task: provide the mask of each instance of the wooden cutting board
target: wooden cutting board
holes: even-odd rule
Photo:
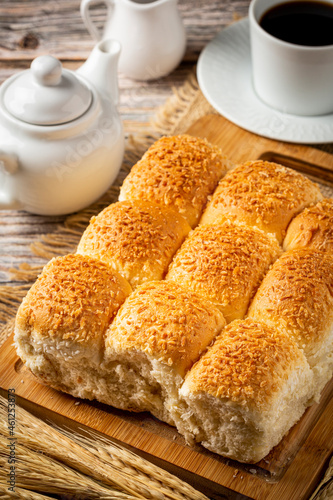
[[[94,402],[81,401],[42,385],[25,367],[14,351],[12,336],[0,349],[0,387],[5,391],[14,387],[16,395],[22,397],[22,406],[37,404],[33,408],[41,415],[46,414],[56,421],[64,417],[71,419],[71,428],[82,424],[133,447],[140,452],[148,453],[150,459],[182,477],[207,494],[216,499],[295,500],[306,500],[318,484],[333,450],[333,379],[324,389],[320,402],[310,407],[299,421],[265,459],[254,465],[243,464],[220,457],[198,446],[191,448],[185,445],[183,438],[171,427],[146,414],[131,414]],[[228,157],[237,163],[260,158],[279,162],[303,172],[319,182],[326,196],[333,196],[333,156],[317,149],[269,140],[245,131],[218,115],[210,115],[201,119],[190,128],[189,134],[203,137],[220,146]]]

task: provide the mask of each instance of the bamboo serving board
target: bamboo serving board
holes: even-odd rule
[[[319,482],[333,449],[333,379],[324,390],[319,404],[315,404],[307,410],[301,419],[265,459],[254,465],[243,464],[215,455],[198,445],[194,448],[188,447],[175,429],[145,413],[133,414],[118,410],[96,402],[81,401],[40,384],[26,368],[16,354],[11,336],[0,349],[0,387],[5,391],[13,387],[23,406],[33,407],[40,416],[46,415],[57,422],[66,417],[70,419],[70,428],[75,429],[82,425],[95,430],[134,448],[140,453],[148,454],[149,459],[183,478],[213,498],[239,500],[248,498],[256,500],[306,500]],[[210,115],[201,119],[190,128],[189,133],[196,136],[205,137],[211,142],[221,146],[225,154],[236,163],[260,158],[279,162],[302,172],[319,182],[325,195],[333,195],[333,156],[317,149],[278,142],[263,138],[243,130],[218,115]]]

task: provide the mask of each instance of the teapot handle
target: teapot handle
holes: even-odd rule
[[[81,16],[87,29],[93,38],[97,41],[102,40],[102,35],[98,29],[94,24],[91,18],[89,9],[92,4],[96,3],[100,3],[100,0],[82,0],[80,7]],[[109,11],[114,4],[114,0],[103,0]]]
[[[17,156],[13,154],[5,153],[0,150],[0,175],[3,171],[3,178],[7,175],[11,175],[15,174],[19,167],[19,162]],[[13,199],[13,196],[11,196],[11,193],[6,193],[2,186],[0,186],[0,209],[9,209],[14,208],[16,209],[21,208],[20,203]]]

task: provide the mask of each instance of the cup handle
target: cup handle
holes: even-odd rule
[[[5,153],[0,150],[0,174],[1,170],[5,175],[14,175],[19,167],[19,162],[17,156],[13,154]],[[10,193],[6,193],[3,188],[3,186],[0,186],[0,209],[7,209],[16,208],[14,209],[20,208],[20,203],[13,199]]]
[[[100,3],[100,0],[82,0],[80,7],[81,16],[87,29],[92,37],[98,42],[98,41],[102,40],[102,34],[94,24],[91,18],[89,9],[92,4]],[[113,0],[103,0],[109,12],[114,3]]]

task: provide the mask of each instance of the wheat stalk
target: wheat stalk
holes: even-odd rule
[[[8,490],[8,484],[2,481],[0,477],[0,496],[1,500],[54,500],[50,497],[36,492],[31,492],[31,491],[16,487],[14,491]]]
[[[161,500],[207,500],[207,497],[197,491],[189,485],[181,480],[122,447],[110,443],[94,434],[94,440],[54,428],[17,406],[16,415],[15,436],[20,444],[34,451],[41,451],[47,456],[57,460],[83,474],[126,493],[134,498]],[[6,417],[6,400],[0,396],[0,434],[5,436],[9,433],[5,423]]]
[[[60,433],[71,436],[73,440],[107,463],[109,463],[116,469],[125,471],[139,480],[145,481],[148,487],[155,489],[164,495],[164,497],[174,500],[208,500],[206,496],[196,490],[187,483],[175,476],[162,469],[127,449],[115,443],[112,443],[108,440],[94,431],[89,430],[90,438],[79,434],[72,435],[70,432],[59,428]]]
[[[113,469],[108,470],[98,461],[94,455],[77,444],[44,422],[34,417],[20,407],[16,406],[16,413],[15,436],[21,444],[32,450],[40,451],[51,457],[59,460],[69,467],[94,478],[129,494],[134,497],[144,499],[145,496],[132,489],[120,473]],[[6,400],[0,397],[0,434],[5,436],[9,433],[5,422],[6,418]]]
[[[32,450],[16,442],[15,447],[15,453],[16,457],[15,466],[15,486],[43,493],[66,494],[73,495],[87,499],[128,500],[133,500],[133,496],[122,493],[114,489],[102,485],[88,477],[43,454]],[[10,454],[7,440],[0,436],[0,475],[2,482],[7,479],[6,467]]]

